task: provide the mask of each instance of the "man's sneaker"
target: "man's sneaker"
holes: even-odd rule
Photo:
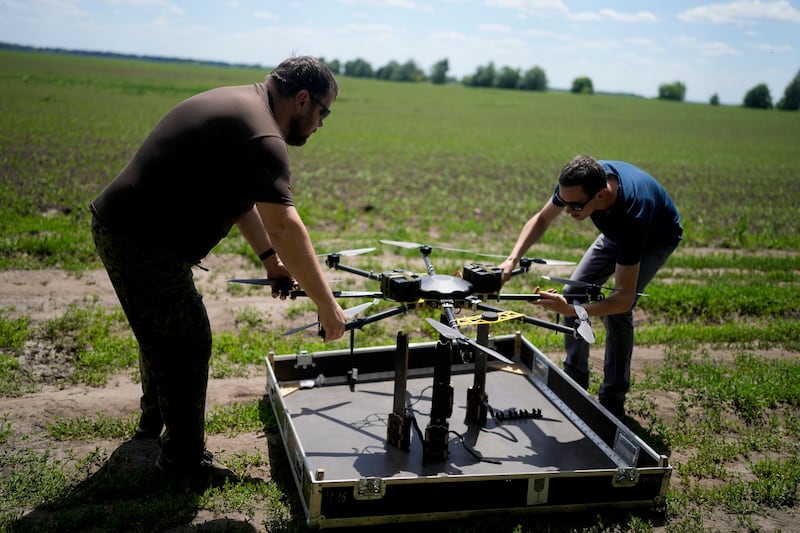
[[[183,480],[200,487],[215,486],[223,486],[227,480],[232,483],[238,481],[236,474],[229,468],[214,458],[211,452],[204,450],[200,462],[193,464],[182,463],[168,459],[162,451],[156,461],[156,467],[174,479]]]

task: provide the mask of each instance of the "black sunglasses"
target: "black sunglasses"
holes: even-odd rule
[[[596,195],[600,190],[596,190],[587,200],[583,202],[568,202],[563,199],[557,191],[556,195],[556,199],[567,207],[576,212],[581,212],[588,203],[591,202]]]
[[[309,95],[312,100],[318,104],[319,104],[322,109],[320,112],[320,119],[323,120],[328,117],[331,113],[331,109],[324,104],[315,96],[309,92]]]

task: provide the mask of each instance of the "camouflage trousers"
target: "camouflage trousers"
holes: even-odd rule
[[[92,231],[96,247],[139,345],[142,392],[141,402],[142,422],[160,429],[162,421],[165,429],[161,439],[162,452],[168,460],[180,463],[193,463],[201,460],[204,447],[205,408],[211,345],[211,331],[206,309],[193,281],[192,263],[177,258],[165,251],[156,250],[111,232],[93,217]]]

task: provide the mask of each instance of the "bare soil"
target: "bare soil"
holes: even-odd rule
[[[140,388],[134,372],[116,375],[102,388],[84,386],[66,387],[59,385],[58,376],[68,373],[68,361],[60,361],[64,368],[59,368],[58,354],[31,345],[22,360],[29,370],[52,377],[39,391],[16,398],[0,398],[0,414],[8,413],[15,433],[29,436],[28,445],[41,450],[49,449],[54,458],[62,459],[85,455],[99,448],[116,461],[151,469],[156,452],[154,443],[145,441],[85,441],[57,442],[46,438],[45,428],[48,422],[58,417],[93,417],[99,414],[114,418],[137,416]],[[61,315],[72,305],[101,305],[111,307],[119,305],[104,270],[88,271],[78,274],[57,270],[16,271],[0,271],[0,308],[13,315],[28,315],[34,325]],[[277,327],[286,328],[305,322],[309,315],[291,320],[286,318],[287,307],[291,302],[271,298],[269,287],[230,292],[227,280],[236,277],[258,277],[264,274],[237,256],[212,255],[202,264],[210,270],[195,269],[196,284],[204,296],[213,330],[217,332],[236,329],[236,314],[247,308],[256,309]],[[245,378],[213,379],[209,382],[207,409],[237,402],[248,402],[264,396],[266,377],[262,371]],[[209,435],[208,449],[220,455],[258,452],[266,457],[269,446],[280,447],[279,443],[260,433],[243,433],[232,436]],[[796,531],[797,513],[790,510],[758,519],[758,526],[764,530]],[[634,376],[642,375],[646,365],[658,365],[664,354],[663,347],[636,347],[632,370]],[[711,531],[732,531],[740,528],[731,516],[709,516],[704,526]],[[656,392],[655,403],[663,420],[670,421],[675,400],[669,394]],[[220,521],[219,517],[203,511],[186,528]],[[602,372],[602,349],[595,349],[592,354],[592,364],[596,372]],[[252,474],[257,478],[268,480],[271,474],[268,465]],[[259,532],[263,517],[257,516],[249,521]],[[793,355],[777,351],[765,355],[772,357],[789,357]],[[669,458],[672,464],[686,459],[674,454]],[[664,524],[656,526],[656,531],[664,531]],[[237,520],[229,515],[225,520]]]

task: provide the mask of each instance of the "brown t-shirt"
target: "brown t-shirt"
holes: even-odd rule
[[[192,261],[202,259],[228,233],[232,226],[258,201],[293,205],[287,147],[269,108],[265,82],[251,85],[218,88],[190,97],[168,112],[147,137],[130,162],[92,203],[91,208],[101,223],[111,230],[142,243],[176,252],[183,258]]]

